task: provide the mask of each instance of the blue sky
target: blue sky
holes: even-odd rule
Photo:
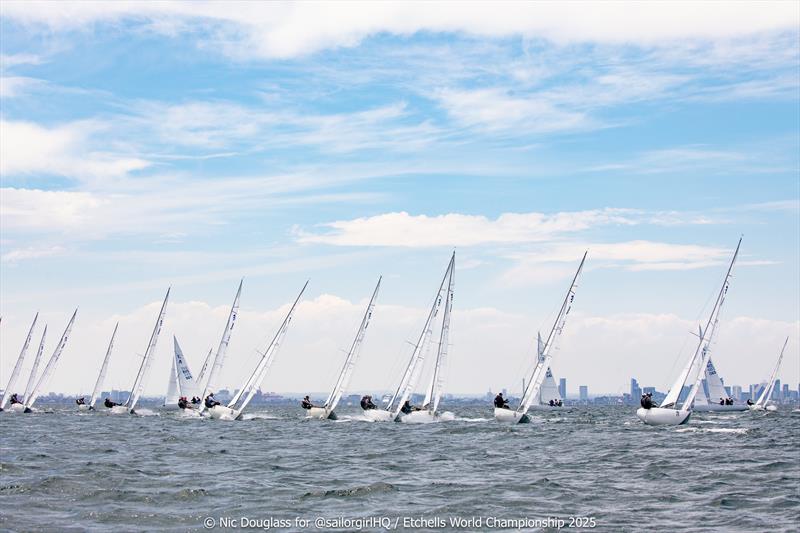
[[[279,310],[310,277],[309,301],[298,312],[298,332],[288,340],[269,390],[325,390],[378,274],[385,276],[373,338],[368,338],[354,387],[391,388],[386,371],[424,320],[424,309],[454,247],[458,252],[451,391],[468,393],[513,386],[527,365],[536,328],[546,328],[584,248],[589,250],[586,275],[553,371],[595,391],[618,392],[630,376],[666,389],[692,324],[702,317],[740,234],[744,234],[742,254],[724,316],[734,327],[720,330],[717,367],[730,384],[763,380],[786,334],[791,336],[782,378],[798,385],[798,363],[800,72],[798,13],[793,3],[591,4],[350,4],[4,3],[2,14],[0,174],[2,178],[0,244],[1,380],[6,380],[31,316],[40,309],[57,331],[75,306],[81,306],[74,341],[52,386],[54,390],[85,390],[80,367],[94,373],[115,320],[121,320],[120,361],[112,372],[121,387],[143,346],[162,292],[172,284],[175,314],[168,315],[166,336],[176,334],[192,363],[216,342],[238,279],[244,276],[243,317],[252,321],[232,345],[234,363],[226,376],[235,387],[259,341],[277,326]],[[155,374],[167,368],[171,341],[162,339]],[[302,372],[310,357],[320,372]],[[156,376],[151,392],[165,388]]]

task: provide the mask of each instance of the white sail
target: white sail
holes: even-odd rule
[[[550,400],[558,401],[563,399],[561,397],[551,369],[548,367],[546,370],[545,377],[540,389],[539,404],[549,404]]]
[[[39,366],[44,348],[47,330],[47,326],[46,323],[44,328],[34,361],[24,393],[24,399],[27,400],[30,396],[33,390],[35,384]]]
[[[169,296],[171,288],[168,290],[164,299],[156,322],[136,378],[133,385],[131,394],[125,405],[130,411],[134,410],[137,403],[143,392],[147,379],[160,332],[162,328]]]
[[[703,371],[707,366],[711,356],[711,346],[710,344],[713,339],[713,332],[718,323],[720,311],[729,287],[732,274],[732,270],[737,258],[742,239],[740,238],[713,309],[696,351],[695,356],[698,360],[696,372],[693,372],[694,380],[688,382],[693,383],[689,393],[683,403],[683,410],[691,409],[693,403],[702,383]]]
[[[716,370],[711,359],[708,360],[705,372],[705,377],[708,394],[706,398],[709,404],[718,404],[720,399],[727,399],[728,395],[725,389],[721,379]]]
[[[7,385],[4,391],[3,397],[0,401],[0,409],[4,409],[11,396],[16,391],[12,390],[15,388],[18,377],[21,370],[23,361],[31,340],[33,331],[38,318],[38,312],[37,312],[31,325],[20,353],[18,357]]]
[[[57,363],[65,347],[75,320],[77,313],[77,308],[71,318],[61,338],[43,371],[41,376],[31,392],[29,397],[25,399],[25,408],[30,409],[35,402],[43,387],[48,381],[55,369]]]
[[[576,292],[577,282],[582,271],[588,251],[585,252],[577,270],[551,330],[544,345],[537,355],[537,364],[527,382],[527,386],[517,411],[520,415],[526,413],[534,401],[539,399],[541,385],[545,376],[546,371],[550,366],[552,355],[551,351],[556,341],[565,327],[567,316],[571,309]]]
[[[174,361],[176,369],[177,381],[177,385],[179,396],[192,397],[199,395],[198,387],[196,382],[193,377],[183,353],[178,343],[177,338],[174,338],[175,352],[175,356]]]
[[[787,336],[774,369],[771,375],[768,383],[757,400],[755,404],[756,405],[764,408],[771,398],[774,387],[777,374],[781,364],[785,349],[788,343],[789,337]]]
[[[178,384],[178,371],[177,373],[175,358],[172,358],[169,377],[167,392],[165,396],[164,405],[171,407],[176,406],[179,400],[180,396]]]
[[[213,353],[213,346],[208,352],[203,365],[196,379],[196,382],[198,385],[204,383],[204,378],[211,361]],[[199,392],[202,393],[202,391]]]
[[[393,418],[397,416],[405,403],[410,397],[421,374],[422,363],[426,357],[432,330],[432,325],[437,315],[443,299],[443,290],[453,264],[453,257],[450,262],[438,289],[432,306],[424,326],[399,385],[386,409],[393,413]]]
[[[118,321],[113,331],[98,377],[90,400],[89,407],[93,408],[97,401],[104,385],[105,380],[116,334],[118,327]]]
[[[348,384],[357,360],[364,337],[375,307],[375,303],[380,287],[382,277],[379,278],[361,322],[355,338],[345,359],[342,369],[332,390],[323,407],[325,408],[328,413],[334,411],[342,395]]]
[[[228,404],[227,407],[235,410],[233,418],[238,418],[255,395],[263,380],[281,344],[292,318],[295,309],[308,284],[308,280],[306,282],[295,300],[281,325],[248,379]],[[238,406],[236,407],[241,398],[244,398]]]
[[[200,398],[205,399],[208,394],[217,390],[219,375],[222,368],[225,356],[235,322],[238,315],[240,297],[242,289],[243,280],[240,280],[236,295],[230,311],[229,316],[210,370],[207,377],[203,382],[199,384],[202,391]],[[200,403],[200,409],[201,413],[205,408],[204,403]]]
[[[450,322],[454,295],[454,270],[455,252],[451,259],[450,273],[445,301],[445,305],[439,342],[437,357],[434,368],[434,373],[428,395],[432,400],[430,404],[426,403],[430,414],[434,414],[438,408],[443,393],[445,380],[449,341]]]

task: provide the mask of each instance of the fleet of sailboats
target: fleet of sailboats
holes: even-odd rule
[[[363,418],[372,421],[398,421],[408,423],[426,423],[447,419],[439,410],[445,389],[455,282],[455,255],[454,251],[436,292],[425,322],[394,392],[386,396],[381,407],[362,401]],[[197,377],[193,374],[175,335],[164,408],[179,409],[186,414],[224,420],[241,420],[244,411],[258,392],[283,341],[296,309],[308,285],[307,281],[293,302],[278,329],[230,400],[224,405],[214,399],[214,393],[222,389],[221,374],[238,313],[243,281],[240,282],[216,352],[211,348]],[[699,326],[697,346],[659,406],[645,405],[645,397],[636,414],[647,425],[678,425],[687,423],[694,411],[727,412],[753,410],[776,410],[770,401],[788,340],[784,342],[773,371],[755,403],[748,405],[734,402],[729,395],[712,359],[712,349],[719,327],[721,314],[741,245],[741,238],[736,247],[705,327]],[[529,410],[554,408],[563,401],[551,369],[553,353],[564,329],[587,256],[585,252],[546,338],[537,333],[535,362],[523,381],[522,395],[516,407],[494,407],[495,420],[522,424],[530,421]],[[31,324],[0,401],[0,411],[32,412],[37,399],[52,376],[69,339],[77,314],[76,309],[40,375],[39,371],[47,334],[47,324],[43,329],[24,390],[18,391],[20,377],[39,317],[37,312]],[[337,420],[336,409],[348,387],[373,315],[382,280],[379,278],[332,389],[322,405],[307,408],[307,418]],[[123,404],[104,401],[111,414],[134,413],[148,381],[170,294],[169,288],[163,301],[128,398]],[[79,403],[80,411],[94,410],[104,386],[119,325],[117,322],[112,333],[88,404]]]

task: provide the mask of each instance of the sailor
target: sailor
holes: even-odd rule
[[[205,406],[207,409],[211,409],[215,406],[220,404],[220,402],[215,400],[213,392],[206,397],[205,402]]]
[[[747,403],[748,406],[750,406],[754,405],[754,402],[750,399],[748,399],[746,403]]]
[[[372,398],[370,395],[365,395],[361,400],[360,404],[363,410],[377,409],[377,406],[373,403]]]
[[[554,400],[550,399],[552,400],[549,400],[549,406],[555,406],[555,404]]]
[[[187,398],[184,396],[179,398],[178,403],[178,407],[181,409],[185,409],[188,407],[188,403]]]
[[[301,403],[302,408],[308,410],[309,410],[314,406],[310,399],[308,395],[306,395],[303,399]]]
[[[19,400],[18,395],[17,393],[13,393],[10,399],[10,403],[11,405],[16,404],[20,404],[23,403]]]
[[[112,408],[120,404],[118,404],[110,400],[111,399],[107,397],[104,401],[104,406],[108,408]]]
[[[726,398],[725,401],[725,405],[733,405],[733,400],[730,398]]]
[[[642,394],[641,401],[640,399],[641,406],[645,409],[651,409],[653,405],[652,400],[652,394],[650,393],[644,393],[646,394]]]
[[[563,406],[563,402],[560,398],[558,401],[557,399],[556,405],[560,407]]]
[[[192,400],[191,398],[191,403],[194,404],[199,404],[201,400],[199,397],[195,396],[193,396]]]
[[[81,397],[75,400],[77,405],[85,405],[85,398],[83,397]]]
[[[725,400],[722,398],[720,398],[719,405],[725,405]]]
[[[497,408],[509,409],[508,400],[503,397],[503,393],[501,391],[494,399],[494,406]]]

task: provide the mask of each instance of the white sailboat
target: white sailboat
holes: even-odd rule
[[[721,288],[705,328],[699,327],[699,341],[697,347],[659,407],[646,408],[640,407],[636,413],[643,422],[650,425],[678,425],[686,423],[692,414],[694,402],[702,383],[703,371],[707,366],[711,356],[711,348],[710,344],[713,337],[713,331],[718,323],[720,309],[728,290],[732,274],[732,270],[738,255],[742,239],[740,238],[725,277]],[[688,383],[692,384],[690,391],[678,410],[677,406],[682,389]]]
[[[530,408],[532,410],[554,410],[563,409],[563,399],[559,391],[558,386],[554,378],[551,368],[547,367],[545,377],[540,388],[540,392],[538,400],[533,403]]]
[[[720,377],[717,372],[710,357],[704,373],[707,391],[703,391],[705,403],[702,400],[695,403],[694,410],[698,412],[739,412],[748,410],[748,405],[741,403],[725,404],[725,400],[729,399],[729,396]]]
[[[167,391],[164,402],[163,407],[169,409],[178,409],[178,404],[180,396],[178,388],[178,372],[176,366],[176,357],[171,358],[171,365]],[[177,345],[177,340],[174,336],[175,349],[176,353],[179,349]]]
[[[770,403],[778,371],[781,364],[785,349],[788,343],[789,337],[787,336],[778,358],[777,362],[770,377],[769,381],[754,405],[750,406],[750,410],[762,410],[773,411],[778,410],[776,406]]]
[[[38,319],[38,311],[30,327],[22,348],[18,357],[3,395],[0,401],[0,411],[4,411],[12,395],[15,394],[14,389],[16,386],[19,375],[21,371],[24,359],[29,346],[36,323]],[[24,403],[16,403],[12,405],[12,410],[21,412],[24,408]]]
[[[494,416],[498,421],[512,423],[526,423],[530,421],[527,412],[534,403],[539,401],[541,394],[541,387],[552,359],[552,348],[562,333],[575,296],[579,277],[582,271],[588,252],[585,252],[564,299],[546,341],[542,346],[541,340],[537,340],[537,363],[526,381],[527,385],[523,393],[520,403],[516,409],[494,407]]]
[[[103,360],[90,400],[89,404],[85,405],[79,405],[79,410],[94,410],[95,405],[98,400],[105,382],[106,377],[111,354],[112,352],[115,338],[118,328],[118,322],[117,322],[114,329]]]
[[[24,409],[25,414],[33,411],[33,406],[35,402],[42,390],[43,386],[45,386],[55,370],[56,366],[65,347],[75,320],[77,313],[77,308],[73,314],[55,349],[36,384],[31,391],[29,396],[25,398]]]
[[[454,281],[455,252],[454,251],[438,289],[424,326],[398,387],[384,408],[363,410],[365,418],[374,421],[384,421],[429,422],[434,420],[443,391],[448,342],[450,316],[452,308]],[[430,385],[426,390],[426,397],[421,409],[405,413],[403,411],[405,405],[410,399],[422,374],[422,369],[430,346],[434,323],[443,302],[445,303],[445,310],[436,361],[435,361]]]
[[[135,408],[143,392],[149,376],[149,373],[160,332],[162,328],[169,296],[171,288],[168,288],[150,338],[138,372],[133,385],[130,396],[124,404],[115,406],[110,409],[111,414],[122,414],[126,413],[135,414]]]
[[[201,372],[198,382],[198,390],[201,391],[199,395],[201,402],[199,405],[199,412],[203,413],[206,409],[204,401],[207,397],[215,391],[217,391],[219,375],[222,368],[229,343],[238,315],[240,297],[243,283],[241,279],[233,302],[217,351],[210,369],[207,369],[209,362],[208,356]]]
[[[365,334],[374,310],[376,300],[380,287],[382,277],[379,278],[357,332],[356,336],[346,357],[342,368],[335,384],[331,392],[323,406],[309,409],[307,415],[309,418],[337,420],[337,417],[334,411],[340,400],[343,393],[347,388],[348,384],[356,363]]]
[[[193,376],[176,337],[174,335],[174,357],[172,361],[172,366],[168,390],[164,405],[168,409],[180,409],[179,401],[181,397],[192,398],[199,397],[201,394],[198,384]],[[195,411],[189,406],[183,411]]]
[[[308,284],[307,280],[303,287],[295,300],[281,325],[252,372],[244,384],[226,406],[217,405],[207,410],[209,414],[213,419],[234,420],[240,419],[244,410],[256,394],[284,338],[296,307]]]

